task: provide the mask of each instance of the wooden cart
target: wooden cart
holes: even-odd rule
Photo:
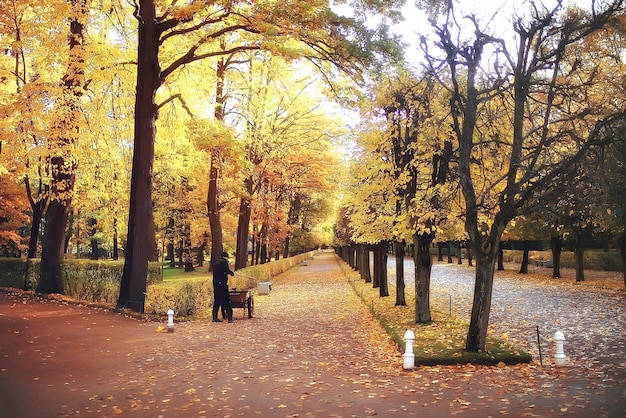
[[[254,309],[254,301],[253,296],[251,290],[230,290],[229,293],[231,305],[232,309],[239,308],[243,308],[243,316],[245,318],[246,308],[248,312],[248,318],[252,318]],[[224,315],[224,311],[221,313]]]

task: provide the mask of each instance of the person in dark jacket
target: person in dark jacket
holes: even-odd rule
[[[233,322],[232,316],[233,316],[228,287],[228,275],[234,275],[234,272],[229,269],[228,253],[223,252],[221,258],[213,265],[213,277],[214,299],[212,314],[213,322],[223,322],[218,317],[218,313],[221,307],[226,312],[229,324]]]

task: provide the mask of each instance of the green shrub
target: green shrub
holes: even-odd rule
[[[619,253],[614,251],[607,252],[601,251],[586,251],[584,255],[584,268],[592,270],[617,271],[621,271],[621,258]],[[570,251],[563,251],[561,254],[561,268],[576,268],[574,253]],[[523,252],[520,250],[504,250],[503,255],[504,261],[508,262],[521,263]],[[551,251],[530,251],[529,256],[530,260],[547,260],[552,259],[552,255]]]
[[[64,294],[72,298],[89,302],[98,302],[116,304],[119,293],[120,283],[123,271],[123,261],[97,261],[80,259],[64,260],[62,267],[64,286]],[[1,258],[0,263],[0,286],[19,288],[25,290],[35,290],[39,281],[40,267],[40,259],[27,260],[23,259]],[[159,263],[149,263],[148,283],[155,283],[161,280],[160,268]]]

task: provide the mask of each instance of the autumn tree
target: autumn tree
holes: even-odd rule
[[[166,7],[153,0],[140,0],[135,5],[134,13],[138,21],[138,57],[133,168],[125,265],[117,305],[139,311],[143,310],[149,252],[146,246],[153,223],[151,204],[152,180],[151,175],[154,155],[155,123],[159,106],[156,100],[157,92],[170,75],[187,64],[210,57],[226,56],[238,51],[254,49],[274,49],[278,51],[285,47],[292,56],[305,56],[323,70],[329,62],[353,75],[358,66],[354,52],[361,50],[347,40],[345,34],[352,33],[357,24],[356,19],[339,18],[324,4],[312,5],[308,2],[292,2],[276,7],[274,3],[216,2],[209,7],[203,2],[193,1],[184,5],[174,4]],[[224,50],[220,45],[223,38],[231,41]],[[368,38],[354,37],[354,41],[367,42]],[[294,43],[300,48],[290,48]]]
[[[438,59],[428,56],[434,71],[440,63],[446,63],[448,80],[445,84],[450,90],[450,108],[456,142],[459,149],[459,174],[466,211],[465,226],[476,255],[476,279],[473,305],[465,349],[472,351],[484,350],[489,319],[495,260],[502,234],[508,223],[531,196],[571,169],[591,147],[607,139],[607,127],[624,116],[623,102],[619,100],[600,105],[594,99],[592,107],[580,102],[567,93],[574,91],[588,91],[599,82],[589,73],[571,65],[566,58],[572,46],[585,41],[591,35],[603,30],[623,9],[623,1],[610,1],[600,11],[594,4],[589,13],[578,10],[563,10],[560,3],[550,10],[532,3],[529,16],[515,18],[516,50],[509,54],[507,42],[486,32],[475,17],[467,16],[473,37],[462,38],[464,31],[456,17],[454,7],[449,7],[443,19],[435,24],[438,48],[444,54]],[[499,137],[494,124],[502,124],[506,119],[488,120],[487,104],[503,106],[510,116],[511,136]],[[485,158],[496,146],[500,155],[507,157],[492,178],[485,178],[481,169],[489,163]],[[488,53],[493,50],[494,64],[488,69],[482,66]],[[497,97],[501,103],[493,103],[491,97]],[[504,88],[509,94],[499,94]]]
[[[38,293],[64,293],[61,266],[63,257],[66,228],[72,200],[77,163],[73,149],[78,141],[81,123],[79,100],[83,95],[85,84],[84,66],[85,62],[85,25],[89,12],[86,0],[72,0],[69,15],[69,53],[67,67],[62,79],[61,90],[56,109],[56,120],[50,133],[49,145],[50,155],[48,162],[51,179],[50,188],[50,201],[46,210],[41,259],[41,271],[37,289]]]

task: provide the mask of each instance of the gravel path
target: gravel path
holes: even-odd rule
[[[539,361],[539,350],[537,340],[537,326],[539,330],[542,353],[545,361],[549,361],[554,352],[553,334],[557,331],[563,332],[566,338],[564,345],[569,364],[590,368],[600,376],[606,375],[623,381],[626,376],[626,292],[623,288],[621,274],[615,273],[590,271],[586,273],[591,283],[576,284],[575,280],[566,278],[552,279],[550,269],[531,266],[527,275],[518,274],[519,264],[507,264],[504,271],[496,271],[494,282],[490,320],[491,327],[496,336],[504,334],[515,344],[529,352]],[[433,267],[431,281],[431,307],[470,320],[474,282],[474,269],[463,265],[438,262]],[[414,263],[409,259],[404,262],[406,284],[410,286],[414,283]],[[395,258],[390,256],[388,264],[389,282],[395,283]],[[609,288],[594,286],[598,279],[613,282]],[[573,270],[562,269],[563,277],[575,277]]]

